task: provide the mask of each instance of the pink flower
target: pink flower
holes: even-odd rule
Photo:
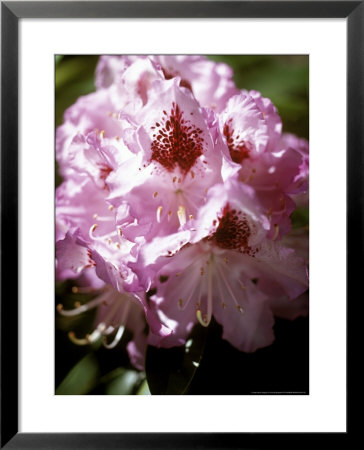
[[[255,189],[258,200],[265,209],[266,214],[270,221],[270,230],[267,237],[274,240],[280,238],[291,230],[290,217],[295,208],[293,195],[307,191],[307,169],[306,154],[307,144],[305,140],[295,140],[294,136],[281,134],[282,123],[276,109],[270,100],[262,97],[258,92],[253,91],[249,92],[243,91],[240,95],[231,98],[225,110],[220,114],[220,128],[225,138],[232,161],[240,165],[239,179]]]
[[[113,115],[113,111],[114,107],[111,100],[109,91],[99,91],[77,99],[76,103],[66,110],[64,117],[64,123],[56,129],[56,157],[59,164],[60,172],[62,176],[67,176],[70,174],[69,159],[69,148],[76,135],[81,132],[85,136],[91,132],[103,132],[106,136],[114,138],[120,131],[120,126],[117,120],[117,114]]]
[[[84,304],[76,303],[75,308],[70,310],[65,310],[62,304],[57,305],[57,309],[60,314],[67,317],[71,317],[82,314],[90,309],[97,308],[98,310],[95,326],[92,332],[81,338],[76,336],[74,331],[69,332],[70,339],[77,345],[89,345],[101,340],[104,347],[111,349],[115,347],[121,340],[126,329],[132,333],[132,340],[128,343],[127,348],[131,363],[140,370],[144,370],[144,361],[147,342],[147,336],[144,331],[146,324],[143,307],[141,305],[138,298],[132,294],[128,293],[121,293],[107,285],[98,289],[97,294],[92,300]],[[93,292],[88,288],[79,288],[75,287],[74,292]]]
[[[274,322],[269,297],[262,287],[270,285],[280,294],[294,299],[307,289],[307,278],[304,261],[295,255],[294,251],[280,246],[266,239],[269,223],[261,211],[252,189],[233,179],[224,185],[218,185],[210,190],[207,203],[201,210],[196,222],[196,233],[190,244],[184,247],[172,257],[162,256],[154,262],[156,294],[152,299],[161,321],[175,332],[166,338],[154,341],[158,345],[167,347],[183,344],[196,321],[205,327],[210,323],[212,315],[223,327],[223,337],[240,350],[250,352],[270,344],[274,339],[272,328]]]
[[[129,159],[110,175],[108,182],[110,193],[109,199],[118,211],[118,222],[127,238],[134,241],[137,238],[148,241],[158,236],[164,236],[181,230],[191,222],[205,201],[207,190],[216,183],[221,181],[222,158],[221,143],[214,140],[213,131],[209,126],[205,112],[200,107],[189,91],[178,86],[177,80],[155,82],[153,89],[149,93],[148,103],[134,116],[128,118],[122,136],[131,151],[135,153],[135,157]]]
[[[217,111],[221,111],[225,107],[227,100],[238,92],[232,79],[233,74],[231,68],[223,63],[217,63],[207,59],[206,57],[195,55],[166,55],[134,56],[102,56],[99,61],[96,71],[96,86],[99,88],[106,88],[114,84],[122,84],[127,71],[136,63],[145,60],[153,62],[156,70],[160,70],[163,78],[167,80],[178,77],[180,80],[180,86],[191,90],[194,95],[201,106],[211,108]],[[134,86],[146,86],[144,75],[142,78],[133,77]],[[149,84],[152,79],[152,71],[149,71]],[[142,97],[146,97],[146,89],[141,89],[144,94]],[[154,80],[161,75],[155,74]],[[130,75],[127,79],[131,80]]]
[[[105,56],[100,59],[96,72],[97,92],[81,98],[65,112],[65,123],[56,130],[56,153],[63,181],[56,193],[56,279],[73,278],[99,291],[93,300],[70,311],[57,307],[62,315],[75,315],[92,308],[99,309],[94,329],[87,337],[69,336],[77,344],[87,344],[103,338],[106,347],[115,346],[127,327],[134,335],[128,346],[131,362],[142,369],[146,343],[167,347],[183,344],[195,323],[208,326],[213,316],[222,326],[224,338],[241,351],[252,352],[273,343],[274,316],[293,318],[307,313],[307,301],[303,296],[308,287],[306,242],[291,233],[291,216],[297,200],[308,190],[308,142],[282,132],[281,118],[271,101],[255,91],[238,91],[233,83],[231,68],[199,56]]]

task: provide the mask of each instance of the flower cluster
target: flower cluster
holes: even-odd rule
[[[132,363],[142,369],[146,344],[168,347],[183,345],[194,325],[208,326],[213,316],[223,329],[223,337],[241,351],[252,352],[273,342],[274,315],[292,319],[307,312],[307,301],[302,295],[308,289],[307,266],[307,237],[305,232],[292,233],[290,217],[296,206],[295,199],[302,198],[308,187],[308,142],[282,132],[282,122],[273,103],[258,92],[237,89],[232,78],[232,71],[226,64],[213,62],[201,56],[155,56],[101,56],[96,71],[96,92],[80,98],[65,113],[64,122],[56,132],[56,155],[63,181],[56,191],[56,275],[59,280],[74,278],[79,288],[96,290],[94,299],[69,310],[58,304],[60,314],[73,316],[96,306],[98,313],[94,331],[84,338],[70,332],[71,339],[78,344],[90,343],[102,338],[106,347],[115,347],[127,327],[133,336],[127,347]]]

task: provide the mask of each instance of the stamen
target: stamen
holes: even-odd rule
[[[90,309],[90,306],[89,306],[91,302],[89,302],[89,303],[81,305],[81,304],[73,309],[68,310],[64,310],[62,304],[57,305],[57,311],[63,316],[75,316],[80,314]]]
[[[108,208],[111,212],[112,211],[114,210],[114,206],[113,205],[109,205]]]
[[[96,289],[92,287],[84,287],[72,286],[72,293],[76,293],[74,294],[81,293],[87,293],[85,294],[93,293],[97,290]]]
[[[78,338],[76,337],[74,332],[72,331],[68,333],[69,338],[74,344],[79,345],[88,345],[93,343],[97,341],[101,336],[103,329],[105,326],[102,322],[98,327],[98,328],[94,330],[91,334],[87,334],[84,338]]]
[[[69,339],[75,344],[78,345],[85,345],[89,344],[89,340],[88,342],[87,337],[83,339],[76,338],[75,333],[72,331],[71,330],[68,334]]]
[[[103,345],[105,348],[110,349],[114,348],[120,341],[124,333],[125,327],[124,325],[120,325],[118,329],[114,339],[113,340],[109,345],[107,342],[107,340],[106,335],[103,339]]]
[[[93,216],[93,219],[97,220],[99,222],[113,222],[114,220],[114,218],[112,217],[103,216],[99,216],[96,212]]]
[[[205,321],[206,316],[202,317],[202,313],[200,309],[199,308],[196,312],[196,316],[198,320],[202,326],[207,327],[209,324],[209,322]]]
[[[154,198],[156,198],[158,196],[158,192],[156,192],[158,191],[154,192],[153,197]]]
[[[279,227],[276,223],[274,226],[275,230],[274,234],[272,238],[273,241],[276,240],[279,234]]]
[[[186,214],[185,207],[181,205],[182,206],[179,206],[177,213],[179,221],[181,227],[185,225],[186,223]]]
[[[158,223],[162,222],[161,221],[161,216],[163,209],[162,205],[161,207],[160,205],[157,209],[156,218]]]
[[[98,224],[94,224],[90,227],[89,231],[89,235],[91,239],[95,239],[95,237],[93,235],[94,232],[98,226]]]
[[[56,308],[59,313],[63,316],[73,316],[78,315],[91,309],[108,300],[112,295],[111,291],[107,291],[85,304],[83,304],[73,309],[69,310],[64,310],[63,305],[64,304],[58,304]]]
[[[184,311],[190,303],[191,299],[196,297],[195,293],[199,287],[199,300],[201,297],[201,284],[198,279],[198,275],[195,270],[191,266],[191,270],[184,271],[181,277],[180,283],[187,286],[191,287],[187,294],[184,298],[180,298],[178,304],[180,310]],[[196,303],[197,308],[200,308],[200,302]],[[186,279],[186,284],[185,282]]]
[[[240,308],[242,309],[239,304],[234,294],[231,289],[231,288],[224,275],[223,272],[222,268],[220,269],[221,268],[217,265],[216,265],[223,281],[230,295],[239,311],[240,311],[239,307]]]

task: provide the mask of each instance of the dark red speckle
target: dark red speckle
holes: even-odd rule
[[[178,166],[185,175],[196,162],[197,158],[203,154],[204,148],[203,146],[204,140],[202,136],[203,131],[199,128],[192,124],[190,120],[184,118],[183,113],[177,104],[172,103],[170,114],[163,110],[164,115],[159,122],[156,122],[152,128],[156,132],[153,135],[153,141],[151,146],[152,154],[151,160],[156,161],[169,171],[173,170]]]
[[[232,119],[229,119],[227,123],[226,122],[223,129],[223,133],[226,139],[230,154],[232,160],[236,163],[241,164],[244,160],[249,158],[250,150],[250,144],[241,139],[239,135],[234,137],[234,130],[231,126]]]
[[[251,231],[245,214],[240,211],[231,210],[228,203],[221,212],[221,217],[219,217],[219,224],[215,232],[211,237],[220,248],[229,249],[236,249],[244,253],[254,256],[254,253],[248,244],[249,237],[251,236]]]
[[[106,164],[102,163],[100,163],[98,164],[99,170],[99,177],[104,183],[104,187],[107,188],[106,181],[107,178],[112,171],[112,168]]]

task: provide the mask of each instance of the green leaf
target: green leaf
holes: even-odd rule
[[[110,374],[107,375],[104,379],[108,379],[107,386],[106,384],[105,393],[108,395],[129,395],[133,394],[137,386],[140,382],[140,373],[136,371],[123,368],[119,367],[121,368],[116,369]]]
[[[94,78],[94,73],[98,58],[97,56],[91,55],[85,56],[66,56],[56,63],[55,79],[56,99],[56,105],[55,118],[56,126],[60,125],[62,122],[65,109],[74,103],[79,97],[95,91]]]
[[[309,209],[307,208],[299,208],[299,207],[292,213],[291,218],[292,222],[292,226],[294,229],[303,227],[308,226],[309,222]]]
[[[152,395],[182,395],[188,393],[188,389],[191,382],[201,361],[206,341],[207,333],[207,329],[198,324],[193,329],[185,345],[185,346],[176,347],[169,349],[158,348],[151,346],[148,347],[146,357],[146,372],[148,385]]]
[[[138,395],[151,395],[148,384],[147,380],[144,380],[140,386],[136,393]]]
[[[56,65],[62,60],[63,56],[64,55],[55,55],[55,63]]]
[[[56,395],[83,395],[89,393],[98,384],[100,377],[100,373],[97,360],[93,353],[90,353],[82,359],[73,367],[60,384],[56,390]]]

